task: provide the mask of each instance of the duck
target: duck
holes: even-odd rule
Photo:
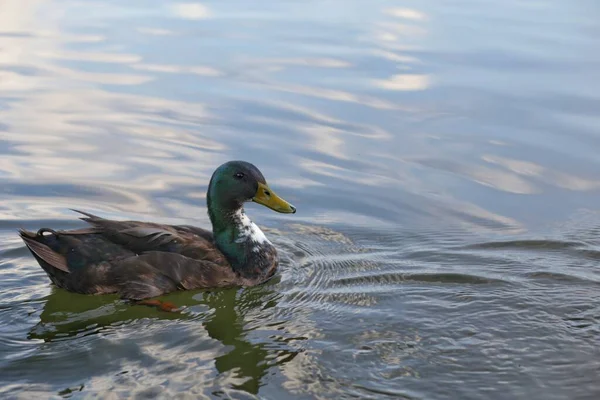
[[[251,286],[260,285],[273,277],[277,270],[279,262],[277,250],[262,231],[245,213],[244,204],[253,201],[279,213],[296,213],[296,208],[273,191],[258,168],[247,161],[228,161],[217,168],[212,175],[206,193],[206,203],[212,230],[188,225],[171,225],[138,221],[109,220],[86,212],[75,210],[88,225],[83,228],[68,230],[41,228],[36,232],[20,229],[19,234],[29,250],[55,286],[71,292],[90,295],[113,294],[132,301],[146,301],[151,305],[161,305],[149,299],[177,291]]]

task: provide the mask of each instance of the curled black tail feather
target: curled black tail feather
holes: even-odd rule
[[[37,232],[36,236],[44,236],[44,233],[50,233],[53,235],[58,236],[59,234],[59,233],[52,229],[48,228],[40,228]]]

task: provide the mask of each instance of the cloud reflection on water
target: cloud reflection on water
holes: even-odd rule
[[[15,152],[0,163],[4,178],[75,182],[100,188],[116,187],[115,181],[127,177],[127,188],[138,197],[158,192],[183,191],[177,196],[202,199],[201,189],[215,165],[229,157],[243,157],[242,149],[257,149],[260,145],[249,140],[240,149],[237,137],[248,135],[242,126],[230,126],[230,120],[248,121],[257,126],[293,133],[293,139],[278,139],[291,154],[294,165],[287,168],[289,174],[274,179],[282,185],[297,189],[323,186],[336,179],[362,185],[389,188],[412,180],[417,186],[403,188],[418,194],[418,178],[411,170],[413,163],[397,163],[403,159],[430,160],[420,165],[458,173],[465,178],[509,193],[530,194],[543,190],[512,169],[497,169],[489,165],[475,168],[446,163],[435,146],[425,144],[416,132],[399,128],[399,123],[418,117],[426,124],[445,110],[424,108],[386,92],[426,91],[431,89],[432,74],[423,70],[424,63],[414,51],[405,54],[401,49],[418,49],[420,37],[434,21],[419,9],[385,9],[379,18],[367,20],[373,29],[371,53],[383,64],[394,69],[387,77],[369,78],[377,90],[339,89],[345,85],[327,85],[325,77],[314,82],[298,80],[287,68],[314,67],[351,72],[358,60],[351,57],[288,56],[239,58],[240,65],[264,71],[254,78],[242,71],[235,76],[235,65],[223,60],[221,65],[180,65],[176,63],[151,63],[131,49],[122,51],[73,50],[70,44],[79,39],[71,31],[61,35],[61,17],[57,13],[48,22],[43,35],[1,38],[6,51],[0,59],[4,65],[34,66],[33,73],[24,74],[16,70],[4,70],[6,92],[20,98],[1,112],[8,129],[0,134]],[[206,95],[200,100],[178,100],[169,95],[168,75],[183,79],[188,74],[212,79],[209,90],[237,87],[250,88],[253,93],[280,93],[284,101],[269,104],[271,115],[265,118],[237,108],[242,114],[233,114],[230,110],[245,101],[246,96],[223,95],[216,104]],[[553,181],[563,188],[575,190],[594,190],[598,183],[555,171]],[[4,25],[7,31],[31,31],[35,19],[27,19],[17,7],[4,16],[12,22]],[[211,13],[200,3],[179,3],[172,8],[177,15],[204,19]],[[108,64],[125,67],[109,72],[87,71],[72,62],[84,62],[88,65]],[[174,31],[166,27],[146,26],[137,31],[163,36]],[[340,110],[337,102],[350,104],[360,112],[359,117]],[[377,29],[394,35],[403,34],[407,39],[380,40]],[[80,37],[85,41],[110,40],[101,35],[87,32]],[[403,148],[420,149],[421,155],[403,155]],[[327,107],[310,107],[310,97],[324,103]],[[158,210],[146,201],[140,208],[150,213]],[[294,114],[309,120],[301,123],[285,116]],[[486,155],[490,165],[500,165],[494,155]],[[470,203],[446,191],[445,196],[456,201]],[[412,29],[396,24],[395,20],[410,22]],[[348,166],[369,172],[363,177]],[[307,143],[299,148],[292,143],[298,140]],[[171,204],[187,204],[179,199],[172,199]],[[115,90],[115,86],[127,86],[131,89]],[[388,157],[394,153],[397,148],[401,157]],[[434,203],[440,199],[428,198],[424,201]],[[267,72],[273,66],[284,68]],[[403,189],[397,188],[391,198]],[[293,177],[300,176],[297,184]]]
[[[304,185],[290,184],[294,188],[325,185],[327,181],[343,179],[356,185],[395,187],[397,180],[381,173],[362,175],[339,165],[342,160],[350,161],[356,168],[374,171],[395,169],[394,176],[407,173],[408,164],[386,165],[388,159],[369,158],[370,151],[381,148],[381,141],[397,146],[399,140],[412,138],[387,132],[388,126],[356,124],[348,114],[344,117],[327,114],[322,108],[317,112],[299,102],[284,102],[269,105],[276,119],[258,119],[250,114],[231,116],[215,105],[114,91],[106,85],[153,86],[166,89],[161,73],[181,76],[187,73],[216,78],[224,74],[216,67],[146,63],[143,55],[127,52],[74,51],[54,33],[43,38],[44,44],[52,37],[52,46],[44,45],[41,51],[34,52],[37,73],[31,77],[12,72],[15,83],[10,89],[13,93],[28,91],[28,97],[11,103],[10,110],[3,113],[10,128],[1,137],[11,142],[21,154],[8,157],[2,164],[3,175],[12,179],[55,182],[61,181],[78,182],[86,186],[133,192],[138,201],[149,193],[170,192],[171,187],[183,192],[177,195],[201,200],[196,187],[205,184],[213,167],[224,158],[219,154],[232,149],[239,133],[237,128],[228,133],[214,135],[215,129],[229,118],[251,119],[260,125],[273,124],[274,129],[287,122],[283,116],[290,112],[310,118],[310,123],[294,123],[285,127],[299,140],[306,140],[309,145],[294,149],[297,159],[294,170],[308,172],[311,178],[303,177]],[[331,88],[320,84],[292,83],[265,74],[254,86],[260,91],[284,92],[293,96],[307,96],[331,102],[353,103],[360,107],[372,107],[377,114],[398,110],[408,114],[424,113],[410,105],[372,95]],[[345,59],[288,57],[256,59],[254,65],[309,66],[346,69],[352,68],[353,62]],[[393,74],[388,80],[377,80],[381,88],[396,90],[427,90],[430,79],[426,74]],[[116,72],[91,72],[64,65],[69,61],[84,61],[89,64],[105,63],[128,66],[133,70],[144,71],[143,76],[122,71]],[[174,8],[179,15],[205,18],[209,13],[199,4],[179,5]],[[379,51],[393,62],[420,64],[419,58],[390,52],[385,42]],[[424,14],[409,10],[392,10],[389,15],[419,23],[427,20]],[[146,201],[122,209],[129,211],[157,212],[156,206]],[[291,176],[278,178],[282,186],[293,181]],[[127,189],[113,181],[127,177]],[[22,39],[35,47],[39,40],[35,38]],[[395,31],[399,27],[377,23],[381,27]],[[182,205],[182,201],[165,199],[168,203]],[[314,159],[306,150],[320,155]],[[237,104],[237,100],[229,97],[230,104]],[[40,86],[49,87],[46,91],[39,91]],[[28,132],[18,137],[15,132]],[[355,158],[360,148],[360,159]]]
[[[210,12],[208,7],[200,3],[191,3],[176,3],[171,6],[172,11],[175,16],[186,19],[197,20],[205,19],[210,17]]]

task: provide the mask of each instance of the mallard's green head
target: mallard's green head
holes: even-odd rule
[[[230,161],[217,168],[212,177],[208,188],[207,199],[208,212],[212,223],[215,242],[220,251],[224,254],[233,269],[247,278],[265,277],[277,263],[277,253],[275,248],[256,224],[251,221],[244,213],[243,206],[245,202],[253,201],[281,213],[296,213],[296,208],[278,196],[269,188],[262,173],[252,164],[242,161]]]
[[[209,208],[219,209],[225,212],[230,211],[234,211],[242,208],[243,203],[251,201],[261,204],[275,211],[282,213],[296,213],[296,208],[278,196],[269,188],[264,177],[258,168],[250,163],[242,161],[229,161],[216,169],[212,176],[209,186],[207,199]]]

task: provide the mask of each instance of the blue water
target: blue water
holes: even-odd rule
[[[557,1],[368,1],[346,0],[251,2],[236,0],[206,2],[6,0],[0,4],[0,356],[0,395],[4,398],[218,398],[597,399],[600,395],[600,55],[600,3],[589,0]],[[116,298],[75,295],[54,288],[15,233],[18,228],[72,228],[84,226],[68,208],[83,209],[105,217],[210,226],[205,207],[205,190],[213,169],[231,158],[247,160],[259,166],[272,188],[298,208],[297,215],[279,215],[252,204],[246,210],[278,248],[283,260],[277,278],[260,288],[178,293],[165,297],[185,310],[179,315],[121,302]]]

